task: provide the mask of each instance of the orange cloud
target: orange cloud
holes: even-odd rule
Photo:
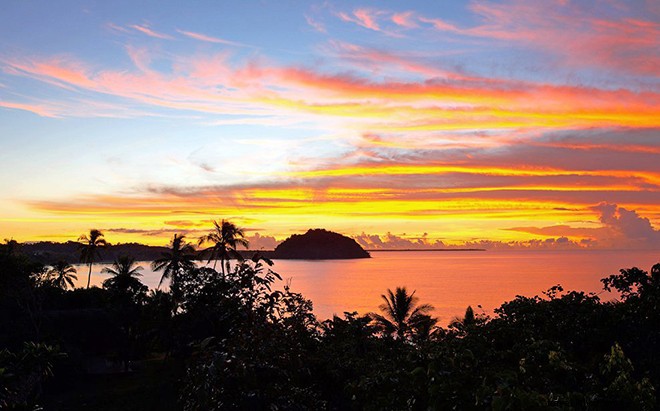
[[[105,70],[96,72],[84,64],[71,59],[7,61],[7,72],[30,77],[66,88],[76,87],[95,92],[125,97],[153,107],[173,108],[209,113],[286,116],[343,117],[350,123],[353,130],[422,132],[434,130],[451,130],[533,128],[580,128],[612,126],[655,127],[660,113],[660,96],[654,91],[637,92],[619,89],[615,90],[477,78],[431,69],[389,54],[342,45],[344,50],[353,48],[354,57],[363,53],[365,61],[377,62],[426,75],[444,75],[445,80],[432,79],[427,81],[368,81],[355,75],[321,74],[304,68],[268,66],[252,63],[242,67],[232,67],[224,55],[179,60],[174,73],[161,73],[150,67],[150,55],[144,50],[129,48],[128,52],[139,72]]]

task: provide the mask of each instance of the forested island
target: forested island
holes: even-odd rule
[[[272,258],[279,259],[338,259],[369,258],[370,256],[355,240],[337,233],[321,229],[310,229],[304,234],[291,236],[277,246],[273,253]]]
[[[110,276],[101,287],[73,288],[73,276],[87,276],[86,270],[75,271],[70,263],[82,260],[91,270],[106,245],[102,232],[93,229],[78,242],[78,260],[45,264],[25,246],[10,240],[0,244],[0,409],[91,410],[208,410],[212,409],[345,410],[409,410],[479,409],[512,410],[655,410],[660,380],[660,262],[648,272],[633,266],[602,279],[603,288],[618,292],[619,300],[604,303],[597,295],[554,287],[535,296],[519,296],[502,304],[492,317],[477,313],[470,307],[446,327],[440,327],[431,307],[403,285],[383,292],[381,307],[374,313],[348,312],[321,322],[313,315],[313,302],[286,286],[276,289],[282,278],[270,260],[256,253],[246,258],[235,249],[246,242],[241,229],[223,220],[195,243],[206,251],[203,262],[185,236],[175,234],[170,245],[161,249],[151,266],[170,282],[169,291],[150,290],[141,283],[135,256],[120,255],[103,271]]]

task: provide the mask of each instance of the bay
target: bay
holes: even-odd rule
[[[622,268],[638,267],[649,272],[653,264],[660,263],[660,251],[631,250],[525,251],[448,252],[408,251],[386,251],[372,252],[372,258],[352,260],[276,260],[273,269],[285,279],[279,286],[289,283],[293,292],[299,292],[313,301],[315,314],[322,320],[347,311],[356,311],[362,314],[378,310],[382,295],[388,289],[403,286],[416,293],[422,303],[429,303],[435,306],[434,315],[438,316],[442,325],[448,324],[454,317],[462,315],[469,304],[478,312],[492,315],[494,309],[518,295],[534,296],[559,283],[566,289],[597,293],[602,300],[610,300],[617,296],[603,291],[600,279],[617,272]],[[141,280],[151,288],[157,288],[161,273],[154,273],[147,262],[141,262],[143,276]],[[99,272],[109,264],[94,264],[91,283],[98,286],[109,276]],[[87,267],[78,266],[78,286],[85,286],[87,278]]]

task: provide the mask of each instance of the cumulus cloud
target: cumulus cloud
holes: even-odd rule
[[[603,202],[591,209],[600,213],[599,220],[603,225],[611,230],[612,235],[607,240],[616,246],[629,247],[656,248],[660,247],[660,230],[656,230],[652,225],[649,219],[638,215],[636,211],[623,208],[616,205]]]
[[[507,250],[556,250],[579,249],[596,246],[596,242],[590,239],[576,240],[572,240],[565,236],[561,236],[556,238],[536,239],[521,241],[474,240],[455,244],[446,244],[440,240],[435,240],[429,239],[426,233],[419,237],[408,238],[390,233],[389,232],[384,235],[370,234],[363,233],[353,238],[364,248],[375,250],[384,250],[407,249],[419,250],[422,249],[445,249],[449,250],[462,249]]]
[[[418,249],[441,248],[445,248],[445,245],[442,241],[429,239],[427,233],[424,233],[421,237],[413,238],[407,238],[393,234],[389,232],[382,236],[375,234],[367,234],[363,232],[361,234],[354,237],[354,238],[363,248],[375,250],[376,249],[382,250],[393,249]]]
[[[617,248],[660,248],[660,230],[655,229],[648,218],[638,215],[636,211],[627,209],[610,203],[602,202],[590,209],[598,213],[598,219],[602,225],[601,227],[572,227],[568,225],[561,225],[542,227],[515,227],[508,230],[548,236],[561,236],[556,239],[551,239],[554,245],[567,244],[563,239],[569,237],[578,238],[583,237],[575,245],[582,247]],[[539,240],[533,246],[547,245],[545,240]],[[530,240],[530,243],[537,240]]]
[[[258,234],[260,233],[256,233],[252,236],[248,236],[246,237],[249,242],[249,250],[273,250],[280,242],[275,237],[271,236],[265,236]]]

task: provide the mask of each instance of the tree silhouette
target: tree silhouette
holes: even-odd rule
[[[102,273],[110,274],[114,277],[107,279],[103,282],[103,287],[110,290],[122,292],[131,292],[132,294],[136,294],[142,291],[146,288],[138,278],[142,275],[138,272],[144,269],[140,266],[136,266],[135,258],[127,256],[118,257],[113,263],[111,267],[103,268]]]
[[[191,271],[196,267],[194,261],[195,250],[192,245],[185,241],[185,235],[174,234],[173,238],[170,245],[170,249],[166,252],[162,253],[162,257],[152,262],[151,266],[153,271],[163,271],[158,288],[166,278],[171,280],[170,288],[173,290],[177,288],[179,277],[183,272]]]
[[[198,244],[201,245],[205,243],[211,243],[214,245],[206,249],[209,253],[208,263],[214,260],[213,270],[215,269],[217,260],[220,258],[222,274],[225,275],[225,261],[233,257],[242,260],[241,254],[237,252],[236,248],[240,245],[248,247],[249,243],[245,238],[244,231],[232,223],[223,219],[219,225],[217,221],[213,220],[214,229],[206,235],[200,238]]]
[[[54,286],[65,290],[69,287],[74,288],[74,280],[78,280],[76,275],[77,271],[72,265],[65,261],[61,260],[56,263],[48,270],[47,274],[49,278],[50,283]]]
[[[386,295],[380,295],[385,302],[378,307],[384,315],[374,313],[370,314],[376,325],[385,333],[395,335],[400,339],[411,337],[417,328],[424,326],[429,324],[430,320],[428,313],[435,309],[434,307],[428,304],[417,305],[419,299],[414,296],[415,291],[408,295],[406,287],[397,287],[394,293],[388,288]]]
[[[107,245],[106,240],[102,238],[104,233],[96,229],[91,229],[89,235],[89,236],[83,234],[78,239],[81,244],[81,256],[80,261],[89,265],[88,279],[86,288],[89,288],[91,279],[92,266],[94,262],[100,255],[100,249]]]

